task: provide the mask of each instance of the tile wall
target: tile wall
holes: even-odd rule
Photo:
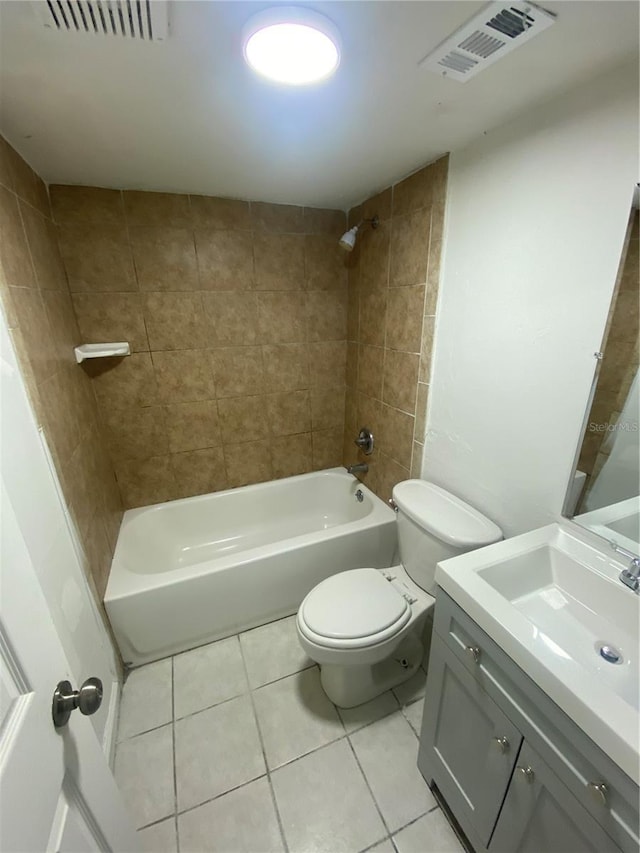
[[[121,500],[110,458],[98,423],[97,410],[90,380],[75,362],[73,348],[81,339],[58,246],[55,226],[52,221],[46,186],[21,157],[0,136],[0,294],[4,311],[35,413],[50,448],[68,507],[75,522],[84,552],[84,566],[98,600],[102,599],[122,514]]]
[[[448,162],[448,157],[444,157],[376,195],[349,212],[349,224],[378,215],[380,223],[377,229],[364,225],[349,262],[346,402],[344,448],[344,465],[363,460],[369,464],[369,472],[360,478],[383,499],[389,499],[394,484],[410,477],[420,477],[430,378],[432,346],[438,290]],[[354,440],[361,426],[370,427],[376,440],[374,453],[367,458],[355,447]]]
[[[639,364],[640,320],[639,288],[640,274],[640,215],[636,210],[631,218],[626,248],[609,314],[603,347],[604,357],[581,451],[578,468],[589,475],[588,485],[583,494],[583,500],[588,492],[592,478],[596,477],[608,457],[612,444],[604,440],[611,434],[605,429],[599,430],[591,427],[613,425],[617,422],[628,395]]]
[[[297,474],[342,464],[347,316],[347,268],[337,240],[346,225],[344,212],[207,197],[52,185],[52,207],[75,312],[83,342],[128,340],[133,351],[130,357],[87,363],[125,507],[133,507]]]

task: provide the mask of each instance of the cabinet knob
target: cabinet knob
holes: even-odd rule
[[[481,653],[481,649],[476,646],[465,646],[465,650],[470,656],[476,664],[479,663]]]
[[[496,745],[503,754],[507,753],[510,749],[510,745],[509,741],[507,737],[502,736],[500,737],[494,737],[493,740]]]
[[[589,782],[587,786],[593,797],[599,805],[607,805],[607,800],[608,790],[605,783],[601,783]]]
[[[524,779],[531,784],[534,780],[535,776],[533,769],[529,766],[525,767],[519,766],[515,770],[522,776],[520,777]]]

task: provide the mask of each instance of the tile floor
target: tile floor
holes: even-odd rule
[[[410,681],[354,710],[337,709],[321,690],[318,668],[301,652],[293,616],[132,671],[124,687],[114,774],[138,826],[143,848],[154,853],[220,851],[312,853],[395,853],[458,853],[463,850],[416,767],[425,678],[421,669]]]

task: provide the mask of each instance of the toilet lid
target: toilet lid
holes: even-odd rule
[[[411,609],[407,601],[379,571],[371,568],[362,568],[339,573],[321,582],[307,596],[302,603],[299,614],[301,624],[309,635],[321,638],[326,645],[359,645],[359,641],[377,642],[387,638],[405,625],[411,616]]]

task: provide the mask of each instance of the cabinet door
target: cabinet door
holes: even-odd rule
[[[522,747],[514,773],[489,849],[490,853],[584,853],[607,853],[620,850],[597,822],[555,775],[527,742]]]
[[[428,782],[433,780],[470,839],[477,838],[483,846],[487,845],[505,795],[522,739],[521,734],[446,646],[438,635],[433,634],[418,766]]]

